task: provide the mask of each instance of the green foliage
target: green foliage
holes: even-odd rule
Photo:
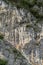
[[[38,42],[34,44],[37,46],[40,46],[40,42]]]
[[[7,61],[2,59],[0,59],[0,65],[7,65]]]
[[[13,48],[13,51],[15,55],[15,62],[17,58],[18,59],[22,57],[24,58],[24,57],[21,53],[20,51],[15,48]]]
[[[26,28],[32,28],[32,25],[28,25],[27,23]]]
[[[18,8],[22,7],[27,9],[32,6],[34,5],[36,0],[2,0],[5,1],[7,3],[15,4]]]
[[[0,39],[3,40],[4,39],[4,35],[0,33]]]
[[[17,51],[15,47],[13,50],[14,53],[17,53]]]
[[[31,13],[38,19],[39,18],[43,18],[43,15],[39,14],[37,10],[32,8],[34,7],[32,6],[37,5],[38,7],[43,6],[43,1],[31,0],[2,0],[6,2],[6,3],[10,3],[15,5],[16,6],[18,7],[16,8],[24,8],[28,10],[30,10]]]
[[[40,0],[35,3],[40,7],[41,6],[43,6],[43,0]]]
[[[22,56],[21,55],[21,54],[15,47],[13,50],[14,54],[17,54],[18,57]]]
[[[28,10],[30,10],[31,13],[38,19],[39,18],[43,18],[43,13],[42,15],[38,13],[38,11],[37,10],[32,8],[34,5],[37,5],[38,7],[43,6],[43,0],[42,1],[32,0],[2,0],[6,2],[6,3],[10,3],[15,5],[16,6],[18,7],[16,8],[24,8]]]

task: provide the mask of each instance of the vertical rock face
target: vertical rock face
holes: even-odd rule
[[[14,45],[16,43],[16,44],[19,44],[19,43],[21,44],[25,42],[26,43],[27,42],[28,43],[27,39],[28,40],[28,37],[29,37],[28,32],[26,31],[26,25],[28,23],[28,18],[30,15],[27,10],[24,9],[20,9],[19,10],[16,7],[11,7],[11,5],[9,5],[9,8],[8,5],[4,5],[3,7],[2,4],[3,4],[3,1],[1,5],[0,8],[3,8],[0,10],[0,32],[3,33],[5,36],[3,37],[9,41],[13,42]],[[23,42],[23,39],[24,39],[24,42]],[[31,22],[30,22],[31,25]],[[23,26],[22,26],[23,23]],[[29,33],[29,34],[31,34]],[[16,42],[14,43],[14,42]],[[28,15],[27,14],[28,14]],[[27,16],[27,17],[26,17]],[[31,17],[30,17],[31,18]],[[25,22],[25,23],[24,23]]]
[[[37,18],[30,13],[31,12],[23,8],[17,9],[17,7],[16,6],[12,7],[10,3],[10,5],[8,5],[2,1],[2,3],[0,0],[0,33],[3,34],[4,34],[4,40],[5,40],[9,41],[5,43],[8,43],[8,42],[19,50],[23,55],[24,57],[25,55],[25,57],[28,61],[29,62],[32,64],[33,63],[34,64],[38,64],[36,63],[41,64],[42,64],[43,60],[43,21],[41,26],[41,24],[39,24],[39,23],[35,25],[35,23],[37,20]],[[1,48],[2,53],[4,51],[3,55],[4,53],[5,57],[6,59],[6,57],[10,59],[9,60],[8,65],[11,64],[9,65],[14,65],[14,55],[11,50],[11,55],[10,52],[7,51],[9,50],[3,49],[5,45],[3,45],[3,48]],[[40,8],[36,5],[34,6],[33,6],[31,10],[36,12],[36,11],[40,14],[42,14],[43,13],[42,10],[43,9],[41,6]],[[21,65],[19,64],[23,62],[17,59],[15,63],[15,65],[19,65]],[[10,48],[9,45],[9,43],[7,48],[7,44],[6,47],[7,49]],[[39,35],[37,39],[36,33],[37,32],[37,36],[38,35],[40,34],[40,38]],[[37,30],[39,30],[39,27],[41,30],[41,32],[38,31],[38,33]],[[40,43],[41,44],[36,44],[36,42]],[[27,25],[32,25],[28,27]],[[38,25],[38,28],[37,26]],[[24,63],[24,60],[23,61]],[[17,64],[16,63],[17,61]]]

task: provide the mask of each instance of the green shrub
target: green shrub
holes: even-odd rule
[[[18,59],[22,57],[25,59],[23,55],[22,55],[20,51],[15,48],[13,48],[13,50],[15,57],[15,62],[17,58]]]
[[[3,40],[4,39],[4,35],[0,33],[0,39]]]
[[[5,60],[0,59],[0,65],[7,65],[7,61]]]

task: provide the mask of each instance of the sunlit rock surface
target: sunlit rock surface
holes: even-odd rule
[[[35,45],[34,35],[34,31],[31,27],[31,30],[30,28],[26,28],[26,25],[29,24],[33,25],[34,26],[33,22],[34,24],[37,20],[36,17],[35,17],[30,13],[31,12],[23,8],[17,9],[17,8],[15,5],[14,7],[12,6],[10,5],[12,4],[8,5],[2,1],[1,3],[1,0],[0,1],[0,33],[4,34],[4,40],[7,40],[6,43],[8,43],[8,48],[6,44],[6,46],[2,43],[5,43],[3,41],[1,42],[0,40],[0,45],[3,45],[1,46],[2,48],[1,52],[0,50],[0,55],[2,55],[4,57],[2,54],[3,50],[4,52],[5,58],[9,60],[8,65],[10,64],[10,65],[21,65],[21,64],[24,65],[22,63],[20,64],[20,63],[21,61],[17,59],[15,63],[15,64],[14,63],[14,52],[13,54],[12,50],[10,54],[6,49],[2,49],[5,48],[10,49],[10,48],[9,44],[14,45],[12,46],[16,47],[16,49],[18,49],[27,60],[30,64],[32,64],[36,65],[34,64],[43,65],[43,23],[42,25],[38,24],[39,27],[41,28],[40,37],[38,41],[40,41],[40,42],[39,46]],[[43,14],[42,9],[41,11],[42,7],[40,9],[39,7],[35,5],[32,9],[39,12],[39,14]],[[26,61],[22,59],[23,62]]]

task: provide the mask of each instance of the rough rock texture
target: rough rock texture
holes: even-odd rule
[[[0,40],[0,59],[6,59],[8,61],[7,65],[30,65],[26,59],[24,58],[22,54],[20,54],[20,52],[13,47],[9,42],[4,40],[5,41]],[[14,51],[14,49],[15,49],[15,50]]]
[[[12,45],[18,49],[19,49],[19,50],[22,54],[27,60],[29,62],[32,64],[37,65],[43,65],[43,1],[42,3],[43,0],[20,0],[16,3],[17,0],[15,1],[13,0],[10,2],[14,1],[15,3],[15,5],[11,5],[11,3],[8,4],[8,1],[6,0],[7,2],[7,4],[4,2],[3,1],[6,1],[4,0],[3,0],[2,3],[0,5],[1,5],[0,8],[0,31],[3,35],[4,33],[4,39],[6,40]],[[5,50],[4,53],[6,58],[7,57],[9,56],[9,61],[8,64],[11,62],[11,64],[10,65],[15,61],[10,59],[12,58],[13,60],[14,58],[14,56],[12,50],[10,56],[9,53],[9,52]],[[20,62],[18,61],[21,61],[17,59],[15,63],[15,65],[18,64],[19,65],[19,63],[20,65],[23,63],[20,64]],[[4,46],[3,44],[2,47]],[[8,46],[7,48],[9,48]],[[9,44],[8,45],[9,47]],[[3,52],[3,49],[2,50]],[[24,60],[23,61],[24,63]]]

